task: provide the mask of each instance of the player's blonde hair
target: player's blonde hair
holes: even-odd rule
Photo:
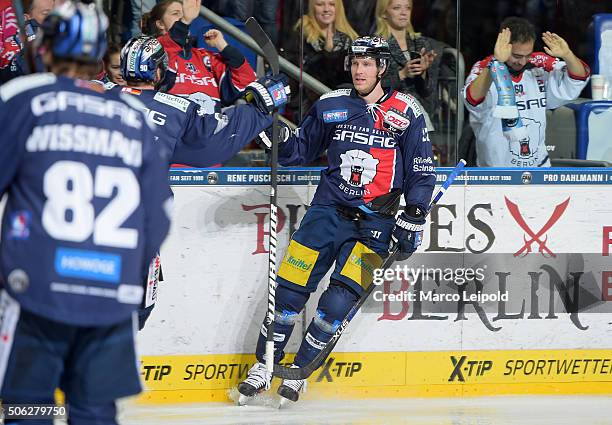
[[[386,12],[390,4],[394,0],[377,0],[376,11],[375,10],[376,22],[376,34],[381,36],[387,39],[389,39],[391,35],[391,30],[390,26],[387,21]],[[415,38],[420,36],[420,33],[415,32],[414,28],[410,20],[409,20],[406,26],[406,30],[411,38]],[[411,6],[413,5],[413,0],[408,0]]]
[[[315,4],[317,0],[309,0],[308,13],[298,20],[294,28],[295,30],[299,30],[301,24],[303,21],[303,29],[306,41],[312,44],[325,39],[325,35],[318,23],[315,17]],[[346,17],[343,0],[335,0],[335,16],[334,25],[335,29],[346,34],[352,41],[359,37],[356,32],[351,26]]]

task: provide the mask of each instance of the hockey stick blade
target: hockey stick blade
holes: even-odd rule
[[[274,366],[273,375],[284,379],[295,380],[307,379],[314,371],[320,367],[336,345],[340,337],[344,332],[350,322],[367,300],[374,289],[375,286],[372,282],[362,294],[357,302],[351,309],[333,335],[329,341],[317,356],[308,365],[298,368],[292,368],[275,364]],[[426,216],[428,215],[434,205],[436,205],[451,184],[462,171],[466,164],[465,160],[461,159],[434,197],[429,206]],[[380,269],[387,269],[394,263],[398,253],[397,246],[392,251],[381,266]]]
[[[245,24],[249,34],[261,49],[264,57],[271,68],[274,76],[275,75],[279,74],[280,68],[278,54],[275,47],[268,36],[254,17],[249,17]]]

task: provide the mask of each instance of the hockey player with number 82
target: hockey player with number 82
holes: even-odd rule
[[[298,316],[323,277],[335,263],[329,286],[320,297],[316,314],[309,327],[293,362],[294,367],[302,367],[310,363],[326,344],[363,291],[373,281],[367,271],[380,266],[391,245],[399,244],[400,258],[406,258],[415,251],[421,242],[426,212],[435,182],[432,149],[422,111],[412,96],[393,91],[385,92],[379,83],[389,65],[390,51],[385,39],[377,37],[361,37],[353,42],[347,60],[355,89],[336,90],[320,97],[295,132],[283,127],[279,151],[279,163],[285,166],[310,164],[327,149],[328,167],[322,171],[321,180],[310,206],[298,229],[293,235],[278,272],[276,295],[274,341],[275,364],[280,362]],[[242,404],[259,392],[269,389],[271,378],[264,363],[264,355],[267,330],[264,321],[256,347],[257,361],[238,388]],[[285,399],[297,401],[306,381],[285,379],[277,391]],[[402,194],[407,207],[396,218]]]

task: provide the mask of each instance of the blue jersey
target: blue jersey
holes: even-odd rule
[[[298,128],[287,141],[279,146],[279,162],[283,165],[303,165],[311,163],[327,149],[328,167],[322,171],[321,180],[311,204],[347,206],[351,207],[370,206],[375,199],[400,189],[404,195],[406,203],[427,210],[435,182],[435,171],[431,144],[421,109],[412,96],[394,91],[387,92],[377,103],[369,105],[351,89],[342,89],[324,95],[315,103]]]
[[[95,83],[47,74],[34,74],[13,80],[0,88],[0,121],[3,127],[3,145],[0,151],[0,194],[9,193],[1,228],[0,263],[3,286],[25,310],[56,321],[75,325],[92,326],[112,324],[127,319],[142,301],[142,285],[149,263],[159,248],[169,229],[168,205],[171,196],[167,176],[167,153],[154,140],[153,130],[142,110],[143,106],[132,97],[119,93],[106,93]]]
[[[158,138],[171,153],[171,162],[197,167],[207,167],[227,161],[245,146],[257,137],[257,135],[272,124],[272,119],[258,110],[254,105],[248,104],[226,108],[221,112],[208,115],[200,105],[185,98],[152,90],[141,90],[137,88],[114,86],[110,91],[119,91],[132,94],[145,105],[149,119],[156,125]]]

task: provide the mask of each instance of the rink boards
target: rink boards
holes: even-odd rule
[[[421,250],[435,261],[454,261],[470,254],[489,255],[500,269],[512,263],[507,283],[498,275],[488,284],[492,292],[510,287],[510,302],[492,302],[479,311],[471,305],[424,301],[370,302],[353,321],[328,361],[311,377],[309,397],[413,397],[501,394],[547,394],[612,393],[612,338],[606,301],[612,294],[612,265],[607,258],[612,247],[612,172],[602,169],[510,170],[470,170],[451,187],[429,220]],[[228,401],[228,390],[244,378],[254,359],[252,354],[266,307],[269,179],[266,169],[173,170],[170,177],[176,197],[172,232],[162,249],[163,282],[160,286],[158,303],[139,339],[142,379],[147,390],[139,400],[146,402]],[[279,246],[282,254],[314,194],[320,173],[315,168],[283,171],[279,183]],[[578,284],[592,297],[571,316],[564,309],[563,296],[547,285],[544,261],[564,277],[571,272],[561,258],[579,258],[584,275]],[[304,325],[299,321],[286,351],[293,353],[298,349]],[[405,281],[382,286],[379,295],[397,293],[409,286]],[[314,294],[305,312],[305,324],[310,323],[318,296]],[[515,255],[527,246],[531,252],[528,257]],[[445,179],[448,170],[439,171],[439,183]],[[534,284],[536,273],[541,273],[539,286]]]

